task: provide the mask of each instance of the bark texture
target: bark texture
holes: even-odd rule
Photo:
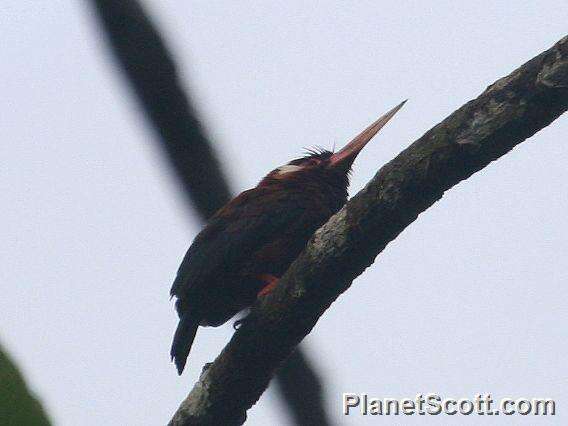
[[[568,109],[568,36],[554,46],[487,88],[478,98],[467,103],[425,134],[382,168],[365,187],[348,202],[345,207],[316,232],[301,255],[295,260],[274,291],[260,301],[215,361],[204,370],[198,382],[175,414],[169,425],[241,425],[246,418],[246,412],[260,397],[274,374],[302,339],[308,334],[325,311],[374,260],[376,256],[425,210],[441,198],[444,192],[503,155],[557,118]]]

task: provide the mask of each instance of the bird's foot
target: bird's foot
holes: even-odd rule
[[[257,295],[257,299],[267,295],[269,293],[275,288],[279,280],[279,278],[273,275],[269,274],[262,274],[258,276],[265,284],[265,285],[260,291]]]
[[[244,322],[245,318],[243,318],[236,320],[233,324],[233,328],[234,330],[238,330]]]

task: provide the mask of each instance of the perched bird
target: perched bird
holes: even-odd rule
[[[256,299],[270,292],[295,258],[300,254],[312,234],[346,203],[348,194],[349,175],[353,161],[366,144],[395,114],[403,106],[404,101],[377,120],[337,153],[324,150],[312,150],[304,157],[296,159],[272,171],[254,188],[243,192],[220,209],[197,236],[188,250],[181,264],[171,290],[171,295],[176,297],[176,308],[180,318],[171,349],[171,356],[180,375],[183,370],[198,326],[220,326],[240,311],[252,305]]]

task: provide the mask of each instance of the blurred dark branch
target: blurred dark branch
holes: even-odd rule
[[[231,198],[229,186],[188,95],[184,90],[177,74],[175,62],[158,31],[138,1],[132,0],[91,0],[114,54],[150,121],[160,136],[160,141],[179,179],[182,192],[186,194],[190,207],[196,208],[204,221]],[[323,426],[330,424],[325,413],[320,379],[302,351],[298,349],[289,359],[286,366],[276,377],[276,385],[289,408],[296,425],[304,426],[316,425]]]
[[[505,154],[557,118],[568,109],[568,36],[551,48],[492,85],[476,99],[467,103],[425,134],[380,170],[369,183],[320,229],[314,235],[300,256],[294,261],[273,292],[260,300],[217,358],[203,373],[170,422],[170,426],[205,425],[241,425],[246,418],[246,412],[261,396],[274,373],[302,339],[309,333],[326,310],[374,260],[376,256],[424,211],[441,198],[444,192]]]
[[[305,426],[325,426],[331,424],[325,411],[325,402],[323,396],[323,391],[320,378],[315,372],[310,360],[306,358],[305,352],[298,347],[288,358],[280,369],[276,374],[274,383],[281,394],[290,410],[290,414],[294,425]]]
[[[134,0],[92,0],[113,52],[149,119],[160,137],[161,143],[179,179],[182,192],[186,194],[191,207],[195,208],[203,218],[208,218],[231,198],[229,186],[202,126],[180,81],[173,58],[157,30],[138,2]]]

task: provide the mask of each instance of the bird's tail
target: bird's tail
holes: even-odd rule
[[[179,375],[181,375],[185,366],[186,362],[188,356],[198,328],[200,320],[188,313],[186,313],[181,317],[174,336],[170,354],[176,366]]]

